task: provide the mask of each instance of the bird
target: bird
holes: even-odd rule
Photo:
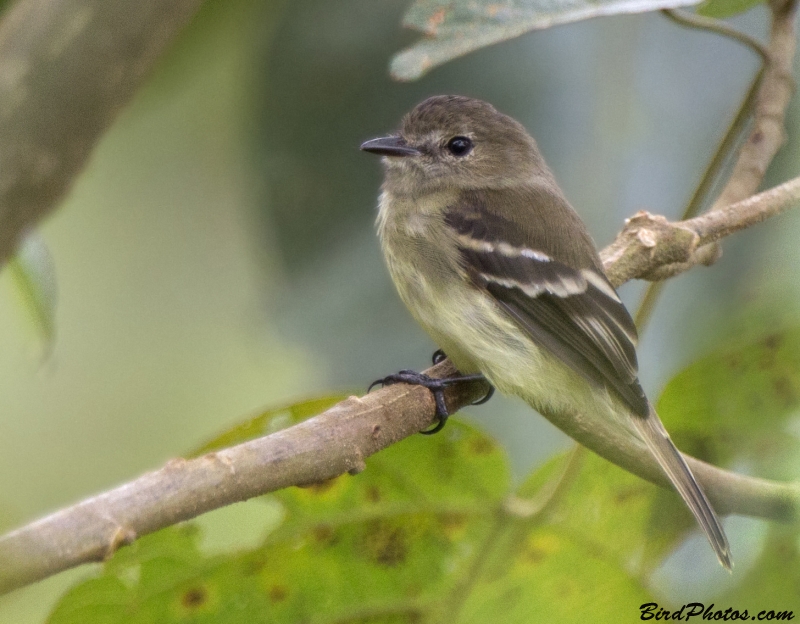
[[[503,394],[516,395],[554,423],[571,422],[577,427],[603,427],[617,436],[633,436],[644,453],[651,453],[702,529],[723,568],[733,569],[729,543],[717,514],[679,450],[675,446],[638,380],[637,331],[630,315],[607,276],[587,227],[567,200],[533,139],[523,125],[481,100],[455,95],[431,96],[404,116],[397,133],[363,142],[361,150],[382,156],[385,175],[378,203],[376,226],[385,262],[398,294],[412,315],[466,379],[484,379]],[[438,432],[448,416],[441,393],[444,382],[408,370],[380,381],[416,383],[430,387],[437,399]]]

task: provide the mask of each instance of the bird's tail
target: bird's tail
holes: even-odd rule
[[[635,416],[633,420],[640,435],[696,519],[708,540],[722,566],[729,571],[733,570],[729,544],[723,528],[717,516],[705,494],[695,478],[681,453],[673,443],[651,404],[649,416],[645,418]]]

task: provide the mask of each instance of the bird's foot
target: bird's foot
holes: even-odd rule
[[[425,435],[432,435],[442,430],[451,414],[447,407],[443,391],[449,386],[460,382],[481,381],[488,383],[482,374],[461,375],[445,378],[434,378],[422,373],[409,370],[402,370],[396,373],[375,381],[368,387],[368,392],[377,385],[385,386],[400,383],[422,386],[430,390],[433,395],[436,407],[437,424],[433,428],[419,432]],[[490,399],[494,392],[494,387],[490,385],[487,394],[481,399],[473,403],[473,405],[483,404]],[[434,354],[434,363],[438,363],[446,357],[441,350]],[[437,354],[441,355],[437,361]]]
[[[437,349],[432,355],[432,361],[433,365],[437,365],[446,359],[447,357],[442,349]]]
[[[478,378],[486,382],[489,388],[484,397],[472,403],[471,405],[482,405],[489,401],[495,393],[495,388],[487,381],[483,375],[478,375]],[[437,349],[432,356],[432,361],[433,365],[437,365],[447,359],[447,356],[442,349]],[[457,379],[460,380],[466,380],[463,376]],[[474,376],[466,376],[470,378]]]

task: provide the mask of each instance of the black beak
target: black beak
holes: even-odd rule
[[[359,149],[379,155],[398,157],[415,156],[422,154],[420,151],[407,145],[405,141],[402,137],[394,136],[388,136],[374,139],[364,142]]]

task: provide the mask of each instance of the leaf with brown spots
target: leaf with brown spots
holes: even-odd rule
[[[365,556],[376,564],[391,567],[402,565],[407,559],[409,547],[409,538],[406,525],[402,522],[393,522],[386,520],[377,520],[364,525],[362,544],[362,551]]]
[[[203,587],[194,587],[185,591],[181,597],[181,603],[187,610],[199,607],[206,603],[207,599],[207,593]]]
[[[800,446],[796,436],[787,434],[787,427],[800,407],[800,329],[788,329],[752,339],[709,355],[693,363],[669,382],[657,404],[658,412],[677,443],[684,451],[718,465],[730,465],[737,461],[756,467],[758,476],[783,480],[800,478]]]
[[[497,502],[508,492],[510,477],[505,453],[497,443],[484,434],[459,422],[454,422],[440,434],[431,437],[414,436],[367,459],[367,469],[355,476],[345,474],[321,486],[287,489],[275,495],[283,504],[290,521],[279,528],[278,534],[286,530],[296,531],[295,526],[317,525],[324,521],[340,523],[367,513],[372,517],[410,510],[428,510],[449,513]]]
[[[287,597],[289,593],[288,588],[279,584],[275,584],[270,587],[268,591],[268,595],[271,602],[276,603],[283,602]]]

